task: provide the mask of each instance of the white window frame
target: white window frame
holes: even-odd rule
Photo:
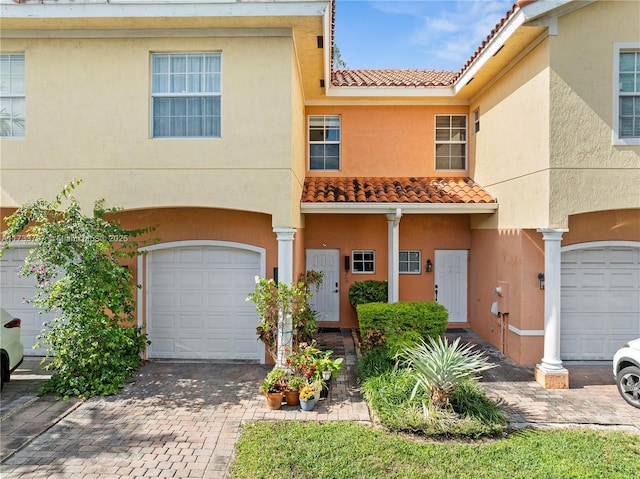
[[[468,167],[468,140],[469,134],[468,115],[464,114],[436,114],[434,118],[434,166],[436,171],[466,171]],[[438,145],[464,145],[464,168],[438,168],[437,158],[437,153]],[[451,132],[454,128],[451,124],[451,118],[456,117],[464,117],[465,121],[464,131],[465,130],[465,140],[437,140],[437,131],[444,128],[437,126],[439,116],[440,117],[449,117],[450,119],[448,128]]]
[[[376,259],[375,250],[352,250],[351,255],[351,270],[353,274],[375,274],[376,266]],[[371,263],[371,270],[367,271],[364,265],[367,263]],[[363,269],[358,271],[356,268],[356,264],[360,264],[361,262]],[[372,257],[372,259],[365,259],[364,255],[369,255],[369,253]],[[362,255],[363,257],[362,259],[356,260],[356,255]]]
[[[474,130],[473,128],[474,133],[478,133],[480,130],[480,109],[478,108],[473,111]]]
[[[619,76],[620,72],[620,54],[625,51],[634,51],[640,53],[640,42],[621,42],[619,43],[614,43],[613,52],[613,122],[612,141],[614,145],[640,145],[640,137],[620,137],[619,132],[620,124],[620,96],[636,96],[640,102],[640,92],[624,93],[620,92]]]
[[[317,115],[308,115],[307,120],[308,148],[308,171],[340,171],[341,167],[341,156],[342,150],[341,146],[342,132],[342,124],[340,115]],[[311,151],[312,149],[312,145],[336,145],[338,149],[338,168],[326,168],[327,155],[324,156],[324,168],[313,168],[311,163],[312,157]],[[311,132],[312,130],[311,125],[312,119],[320,119],[321,117],[323,121],[323,129],[325,138],[329,129],[327,126],[327,119],[337,119],[338,123],[338,140],[333,140],[326,139],[319,141],[315,141],[311,139]]]
[[[399,250],[399,274],[408,274],[412,275],[421,274],[422,255],[420,250]],[[418,257],[417,260],[411,260],[410,255],[417,253]],[[402,271],[402,263],[406,263],[407,267],[407,271]],[[411,265],[417,263],[417,270],[411,270]],[[403,254],[407,254],[407,259],[405,260],[402,259]]]
[[[150,88],[151,92],[150,117],[150,134],[151,138],[162,140],[165,139],[222,139],[222,53],[218,51],[189,51],[187,52],[155,52],[151,54],[151,59],[150,64],[151,70],[150,74],[151,82]],[[155,117],[154,104],[156,98],[204,98],[207,97],[214,97],[219,98],[219,116],[217,120],[217,129],[219,134],[215,135],[157,135],[155,131],[154,122]],[[185,91],[179,92],[158,92],[154,91],[154,57],[164,55],[171,57],[181,55],[211,55],[219,57],[220,67],[216,73],[219,77],[218,86],[218,91],[207,91],[189,92]],[[203,77],[201,85],[205,85]],[[171,77],[171,69],[169,74]]]
[[[0,97],[3,103],[10,103],[9,111],[1,113],[8,116],[4,120],[10,131],[5,135],[0,133],[0,138],[7,139],[21,139],[25,137],[26,133],[26,72],[23,71],[21,80],[22,86],[22,91],[16,90],[12,87],[11,79],[17,75],[12,75],[12,57],[21,58],[23,66],[26,70],[25,53],[8,53],[4,54],[0,54],[0,56],[8,60],[9,71],[7,71],[9,84],[8,86],[4,84],[0,85]],[[17,114],[14,106],[14,102],[21,102],[23,106],[21,113]],[[22,128],[16,127],[16,122],[22,122]],[[4,83],[1,78],[0,82]]]

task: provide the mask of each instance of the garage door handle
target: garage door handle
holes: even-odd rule
[[[335,286],[336,290],[335,288],[334,293],[338,293],[339,291],[338,287],[339,287],[337,282],[336,282]]]

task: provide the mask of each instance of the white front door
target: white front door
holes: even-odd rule
[[[448,311],[449,315],[448,319],[449,323],[462,323],[467,322],[467,262],[468,250],[435,250],[435,297],[438,303],[442,304]]]
[[[322,284],[318,290],[312,289],[313,296],[310,301],[310,306],[318,313],[316,320],[326,322],[339,322],[339,316],[340,288],[339,282],[340,252],[336,249],[308,249],[306,252],[306,259],[307,271],[312,270],[319,271],[324,273],[324,278]]]

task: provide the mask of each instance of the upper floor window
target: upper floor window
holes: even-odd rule
[[[341,120],[340,116],[313,115],[309,117],[309,170],[340,170],[340,158]]]
[[[24,137],[25,133],[25,58],[24,54],[0,54],[0,137]]]
[[[631,145],[640,145],[640,44],[628,44],[616,44],[614,50],[614,110],[613,127],[614,144]]]
[[[474,110],[473,114],[474,128],[474,133],[476,133],[480,131],[480,112],[479,107],[478,109]]]
[[[435,120],[435,136],[436,170],[462,170],[466,169],[467,129],[467,115],[436,115]]]
[[[173,138],[190,137],[221,138],[221,53],[173,53],[171,54],[152,54],[152,137],[157,138]]]

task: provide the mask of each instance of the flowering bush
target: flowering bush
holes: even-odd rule
[[[134,285],[130,271],[120,264],[121,259],[138,255],[136,237],[151,232],[154,228],[127,230],[105,216],[120,211],[114,208],[104,209],[102,201],[96,202],[92,216],[84,215],[78,201],[70,194],[82,181],[74,179],[53,202],[42,199],[23,204],[16,212],[5,219],[8,227],[3,236],[0,255],[20,236],[28,237],[35,245],[30,251],[20,271],[20,275],[36,277],[36,295],[31,299],[23,298],[48,312],[57,312],[57,317],[47,324],[38,339],[48,347],[44,361],[51,359],[43,368],[56,370],[42,388],[41,392],[53,392],[64,397],[76,396],[85,397],[113,394],[124,385],[124,381],[140,364],[140,353],[148,341],[140,328],[129,326],[135,323]]]
[[[308,385],[303,387],[300,390],[300,400],[304,401],[308,401],[315,397],[315,393],[314,389],[310,386]]]

